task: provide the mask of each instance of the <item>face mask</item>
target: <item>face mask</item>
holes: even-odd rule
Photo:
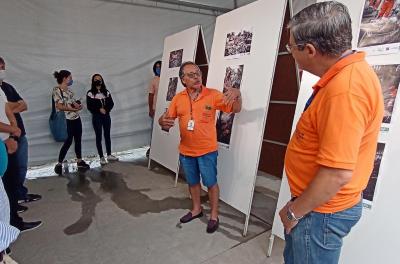
[[[160,76],[161,68],[156,68],[155,70],[156,76]]]
[[[0,80],[2,81],[6,78],[6,74],[5,70],[0,70]]]
[[[94,83],[95,86],[101,86],[102,85],[102,81],[100,80],[95,80]]]
[[[73,84],[73,80],[71,79],[67,84],[67,86],[71,86]]]

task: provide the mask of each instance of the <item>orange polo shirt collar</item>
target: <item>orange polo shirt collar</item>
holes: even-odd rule
[[[332,66],[320,79],[312,88],[316,91],[326,86],[326,84],[344,68],[349,65],[354,63],[357,62],[363,61],[365,58],[365,52],[356,52],[354,53],[349,55],[341,59]]]
[[[209,89],[205,89],[204,85],[203,87],[202,85],[202,90],[198,97],[193,101],[197,101],[199,100],[210,93]],[[188,92],[186,87],[185,90],[182,91],[182,94],[187,95],[188,95]]]

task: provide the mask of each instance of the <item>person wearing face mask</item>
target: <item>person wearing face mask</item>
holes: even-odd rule
[[[157,95],[159,86],[161,69],[161,61],[156,61],[153,66],[153,72],[155,76],[154,76],[150,82],[148,90],[149,90],[148,101],[149,111],[149,115],[152,120],[152,129],[153,127],[154,117],[156,105]],[[145,155],[148,157],[150,152],[150,147]]]
[[[62,70],[58,72],[54,72],[54,77],[56,78],[58,85],[53,90],[52,96],[55,103],[56,109],[58,111],[64,111],[66,119],[67,125],[67,132],[68,136],[63,145],[60,151],[59,155],[58,162],[55,167],[55,172],[60,175],[62,174],[62,163],[72,143],[73,138],[74,139],[75,145],[75,152],[77,160],[77,165],[78,169],[89,169],[90,167],[82,158],[81,144],[82,132],[82,123],[79,115],[79,111],[82,110],[82,105],[80,101],[74,98],[74,94],[69,87],[73,84],[72,76],[70,72],[66,70]]]
[[[106,88],[103,78],[100,74],[94,74],[92,77],[91,89],[87,93],[87,105],[88,109],[92,114],[92,122],[96,137],[96,145],[100,159],[101,165],[105,165],[107,161],[118,161],[118,158],[111,154],[111,136],[110,138],[111,122],[110,112],[114,105],[114,103],[110,92]],[[102,130],[103,128],[106,147],[107,155],[107,160],[104,156],[102,146]]]

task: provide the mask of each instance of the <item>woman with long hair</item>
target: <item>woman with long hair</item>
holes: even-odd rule
[[[114,105],[114,103],[110,92],[106,88],[103,77],[99,74],[95,74],[92,76],[91,89],[87,93],[87,105],[88,109],[92,114],[92,122],[96,137],[96,145],[100,159],[101,165],[105,165],[107,161],[116,161],[119,159],[111,154],[111,136],[110,138],[111,122],[110,112]],[[102,146],[102,134],[104,130],[104,134],[107,156],[107,160],[104,156]]]
[[[79,115],[79,111],[82,110],[82,105],[80,101],[74,98],[74,94],[69,87],[73,84],[72,73],[66,70],[62,70],[58,72],[54,72],[54,76],[56,79],[58,84],[53,90],[53,98],[55,105],[57,111],[64,111],[66,119],[67,127],[67,132],[68,136],[63,145],[60,151],[58,161],[54,169],[57,174],[62,174],[62,163],[72,143],[73,139],[75,143],[75,151],[77,162],[78,169],[89,169],[90,167],[82,158],[81,144],[82,132],[82,124],[81,119]]]

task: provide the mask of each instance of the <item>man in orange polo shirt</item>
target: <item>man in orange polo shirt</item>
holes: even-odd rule
[[[362,192],[366,187],[373,168],[378,136],[383,116],[383,98],[380,83],[374,71],[367,63],[363,52],[355,52],[351,50],[352,33],[350,16],[346,7],[340,3],[331,1],[314,4],[304,9],[294,16],[289,24],[290,38],[287,47],[300,68],[320,77],[300,119],[288,146],[285,159],[285,167],[292,196],[291,200],[283,207],[279,213],[285,229],[286,246],[284,252],[285,264],[300,263],[322,263],[327,264],[338,263],[343,239],[360,218],[362,213]]]
[[[175,119],[178,118],[179,122],[181,140],[179,145],[180,161],[183,167],[186,179],[188,183],[193,205],[192,210],[180,219],[180,222],[186,223],[203,216],[200,200],[201,187],[200,182],[200,174],[203,184],[208,188],[211,210],[211,215],[207,227],[207,232],[212,233],[216,231],[219,225],[218,212],[219,188],[217,182],[217,138],[215,122],[216,111],[231,112],[238,113],[241,109],[241,95],[239,90],[234,88],[227,88],[224,94],[214,89],[207,88],[202,85],[202,75],[198,66],[192,62],[184,62],[180,68],[179,74],[182,84],[187,88],[179,93],[173,98],[168,111],[160,117],[159,123],[164,130],[169,130],[174,124]]]

